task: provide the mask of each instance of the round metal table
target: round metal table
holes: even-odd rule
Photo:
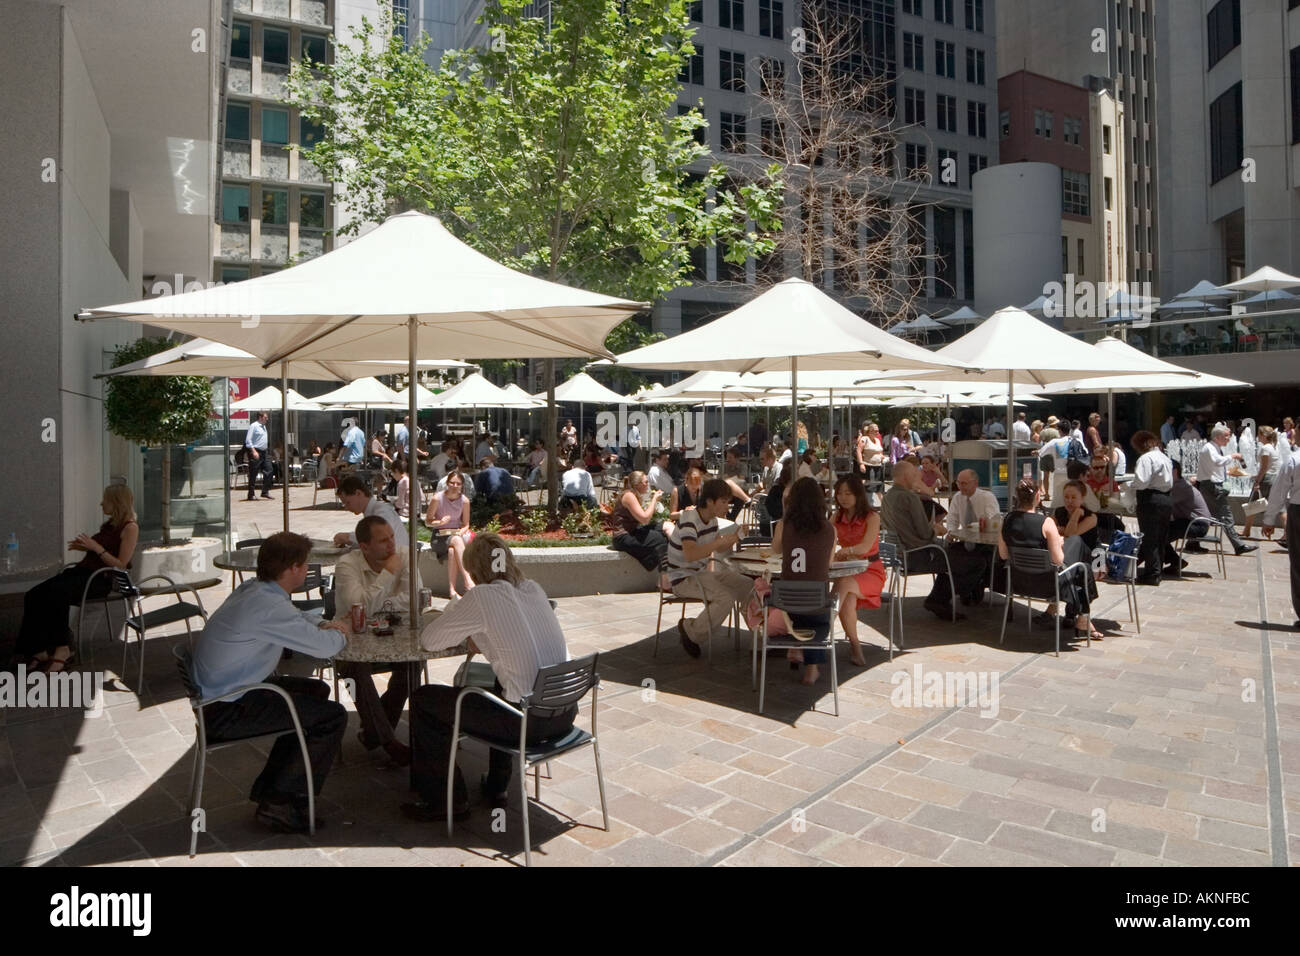
[[[219,569],[247,573],[256,573],[258,548],[252,546],[231,551],[224,551],[213,559],[213,565]],[[335,565],[339,559],[353,549],[335,547],[331,541],[312,539],[313,546],[308,558],[308,563],[331,567]]]

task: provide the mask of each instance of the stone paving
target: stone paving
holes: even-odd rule
[[[815,689],[802,688],[781,660],[770,660],[766,713],[759,717],[749,675],[748,635],[719,638],[712,665],[687,658],[677,644],[670,607],[657,656],[653,655],[656,596],[622,595],[560,599],[558,611],[573,655],[601,651],[599,725],[611,829],[603,831],[591,751],[556,760],[530,813],[536,865],[1282,865],[1300,858],[1300,636],[1292,628],[1285,552],[1270,543],[1259,555],[1227,559],[1229,579],[1219,579],[1210,557],[1195,557],[1187,578],[1140,590],[1141,634],[1128,619],[1121,587],[1102,585],[1104,641],[1050,653],[1051,631],[1025,628],[1023,608],[999,647],[1000,602],[976,608],[958,626],[940,622],[921,608],[922,581],[905,602],[907,651],[886,659],[883,610],[861,613],[869,666],[856,669],[840,646],[840,717],[832,716],[828,669]],[[103,717],[47,710],[0,710],[0,863],[34,865],[523,865],[518,792],[513,793],[502,833],[482,806],[448,838],[442,825],[412,823],[400,814],[408,777],[360,750],[355,715],[318,807],[329,826],[315,837],[272,836],[255,824],[246,793],[266,750],[242,745],[210,756],[204,799],[208,822],[197,859],[189,860],[184,804],[192,760],[193,720],[171,663],[169,638],[148,643],[143,696],[115,681]],[[919,667],[921,674],[981,673],[998,681],[994,700],[902,699]],[[346,527],[343,513],[295,511],[294,527],[315,534]],[[121,651],[102,638],[97,648],[100,667],[117,666]],[[472,746],[463,760],[470,781],[483,769],[486,755]],[[256,503],[266,514],[264,532],[278,526],[279,502]],[[432,664],[431,680],[449,681],[455,660]],[[1272,626],[1261,625],[1261,581]],[[204,598],[213,607],[225,592],[213,588]],[[237,525],[249,529],[242,501]],[[135,683],[133,656],[125,684]]]

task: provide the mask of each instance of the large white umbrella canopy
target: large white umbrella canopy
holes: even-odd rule
[[[1005,406],[1009,397],[1004,393],[978,393],[970,395],[924,395],[897,398],[886,403],[890,408],[925,408]],[[1045,402],[1049,399],[1031,394],[1015,395],[1014,405],[1019,407],[1028,402]]]
[[[322,395],[314,397],[314,401],[325,407],[365,409],[403,409],[408,407],[408,402],[404,402],[399,394],[372,377],[364,377],[351,382],[340,388]]]
[[[1294,294],[1278,289],[1260,292],[1250,297],[1236,301],[1235,305],[1259,305],[1274,302],[1292,302],[1299,298]]]
[[[554,389],[556,402],[602,404],[624,404],[629,401],[628,397],[615,392],[597,381],[585,372],[580,372]],[[536,398],[545,400],[545,393],[539,393]]]
[[[1047,394],[1083,394],[1113,392],[1125,393],[1213,388],[1245,388],[1252,387],[1249,383],[1184,368],[1181,373],[1154,372],[1144,375],[1105,375],[1075,380],[1062,381],[1042,389]],[[1120,340],[1110,336],[1098,341],[1093,347],[1109,355],[1126,360],[1135,356],[1150,357]]]
[[[83,318],[117,317],[155,324],[245,349],[272,366],[285,358],[340,360],[392,360],[408,355],[412,345],[408,319],[414,315],[416,355],[459,355],[488,358],[609,356],[603,340],[616,324],[647,305],[569,287],[516,272],[496,262],[455,238],[436,218],[412,211],[393,216],[370,232],[326,254],[286,270],[211,289],[91,309],[81,313]]]
[[[1022,307],[1023,311],[1030,313],[1043,313],[1049,308],[1056,308],[1056,301],[1043,293]]]
[[[540,402],[515,383],[509,383],[501,389],[521,403],[532,402],[531,407],[540,407],[544,402]]]
[[[1224,291],[1239,292],[1245,291],[1266,292],[1300,286],[1300,277],[1290,275],[1270,266],[1264,266],[1247,276],[1234,282],[1224,284],[1220,289]]]
[[[909,331],[926,331],[943,330],[947,327],[942,323],[936,320],[926,313],[922,313],[909,324]]]
[[[963,306],[949,315],[940,317],[939,321],[947,325],[958,326],[972,325],[977,324],[984,318],[968,306]]]
[[[445,409],[502,408],[537,408],[546,403],[530,396],[518,398],[488,380],[480,373],[471,374],[454,386],[435,396],[431,408]]]
[[[1227,311],[1223,308],[1212,304],[1205,300],[1193,298],[1177,298],[1164,303],[1156,307],[1156,311],[1163,313],[1188,312],[1223,313]]]
[[[417,382],[415,386],[416,390],[416,407],[422,409],[428,409],[434,407],[438,395]],[[395,392],[403,408],[409,408],[409,389],[403,389]]]
[[[286,407],[280,388],[269,385],[253,395],[231,404],[230,409],[233,412],[272,410],[280,410]],[[306,399],[291,387],[287,392],[287,411],[322,411],[322,406],[313,400]]]
[[[1174,301],[1186,299],[1199,300],[1214,298],[1229,298],[1233,294],[1223,290],[1218,286],[1208,280],[1201,280],[1192,287],[1177,295],[1173,296]]]
[[[1109,314],[1125,312],[1145,312],[1159,303],[1157,298],[1135,295],[1121,286],[1108,296],[1105,302],[1106,310]]]

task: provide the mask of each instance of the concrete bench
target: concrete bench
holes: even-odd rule
[[[526,576],[539,584],[550,598],[598,594],[654,592],[657,585],[658,571],[647,571],[635,558],[604,545],[597,546],[512,549],[515,561]],[[419,566],[422,582],[438,597],[447,597],[447,567],[445,561],[439,561],[429,549],[420,554]]]

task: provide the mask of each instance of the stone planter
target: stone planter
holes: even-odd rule
[[[641,593],[654,590],[657,586],[657,572],[645,570],[634,558],[605,546],[576,546],[549,548],[512,548],[514,558],[524,575],[538,583],[550,598],[613,593]],[[448,566],[427,550],[421,553],[419,564],[422,583],[440,598],[448,595]]]
[[[219,538],[199,537],[164,548],[158,545],[144,547],[137,553],[131,573],[133,580],[139,581],[156,574],[165,574],[175,582],[194,581],[214,577],[221,577],[224,573],[214,567],[213,561],[224,549]]]

